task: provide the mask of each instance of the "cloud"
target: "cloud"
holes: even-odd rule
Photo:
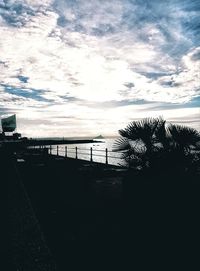
[[[116,30],[120,25],[123,13],[123,5],[122,1],[102,1],[98,0],[94,1],[63,1],[57,0],[59,1],[55,1],[54,6],[59,14],[58,23],[59,26],[64,27],[69,31],[75,32],[79,32],[84,33],[89,35],[100,36],[111,33],[116,31]]]
[[[13,26],[14,27],[20,27],[24,26],[35,16],[46,11],[49,6],[51,2],[52,1],[46,0],[42,1],[18,0],[1,0],[0,3],[0,14],[2,18],[5,22],[6,23]]]
[[[95,129],[95,122],[110,123],[110,131],[117,127],[112,125],[110,117],[119,116],[120,123],[125,122],[125,118],[130,119],[127,114],[123,115],[126,108],[138,116],[143,111],[147,113],[153,105],[157,107],[162,106],[164,111],[168,110],[171,104],[170,112],[183,105],[194,107],[193,102],[196,98],[195,108],[198,107],[198,98],[200,94],[199,82],[200,54],[198,12],[200,8],[199,1],[176,0],[160,1],[120,0],[102,1],[98,0],[90,1],[77,0],[77,1],[52,0],[39,1],[17,0],[4,1],[0,0],[0,36],[4,38],[0,40],[0,93],[1,97],[0,104],[2,110],[16,110],[19,115],[19,122],[25,112],[28,120],[35,118],[45,123],[45,132],[48,128],[52,131],[47,120],[51,118],[60,123],[55,116],[59,116],[59,109],[69,122],[68,116],[72,116],[70,123],[73,132],[77,132],[75,127],[80,127],[84,131],[83,126],[92,125],[87,129]],[[77,116],[81,114],[86,120],[80,120]],[[114,115],[109,110],[117,109]],[[37,111],[42,108],[43,112]]]
[[[42,95],[43,95],[45,91],[43,90],[34,89],[22,88],[18,88],[8,85],[3,85],[2,83],[2,85],[4,88],[5,93],[10,93],[8,94],[14,95],[20,97],[31,99],[33,99],[35,101],[41,101],[45,102],[50,101],[48,102],[52,101],[50,100],[45,99]]]
[[[29,77],[24,76],[20,75],[19,74],[18,78],[21,82],[26,83],[28,82]]]

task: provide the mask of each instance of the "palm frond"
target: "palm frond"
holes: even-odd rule
[[[200,141],[200,134],[196,129],[184,126],[178,125],[170,124],[168,128],[169,131],[174,142],[174,144],[176,144],[181,147],[185,148],[189,148],[192,146],[198,146],[198,145]]]
[[[153,139],[155,133],[159,126],[159,128],[163,125],[164,121],[161,117],[157,118],[146,118],[142,120],[138,121],[134,121],[132,122],[124,129],[119,130],[119,134],[123,137],[125,137],[132,140],[138,140],[138,139],[142,140],[145,144],[149,144]]]
[[[194,170],[199,171],[200,151],[200,133],[196,130],[192,128],[179,125],[169,124],[168,126],[163,118],[159,117],[160,118],[147,118],[137,121],[132,121],[126,128],[119,130],[121,137],[114,143],[114,151],[121,151],[121,156],[124,162],[132,168],[142,170],[150,170],[155,173],[158,169],[158,165],[161,170],[166,170],[166,173],[169,168],[173,168],[175,172],[184,172]]]
[[[130,143],[130,142],[127,138],[123,137],[118,138],[114,143],[113,146],[113,151],[125,151],[130,149],[131,148]]]

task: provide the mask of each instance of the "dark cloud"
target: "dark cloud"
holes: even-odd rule
[[[47,91],[38,89],[26,88],[15,87],[11,85],[0,84],[0,85],[4,87],[5,92],[13,95],[29,99],[32,99],[36,101],[45,102],[52,102],[52,100],[51,99],[47,99],[42,96]],[[13,98],[16,99],[16,98],[17,97]]]
[[[165,87],[172,87],[174,82],[172,81],[174,80],[169,80],[171,81],[164,81],[160,82],[160,86],[161,85]]]
[[[181,5],[182,9],[186,11],[191,12],[195,11],[196,12],[200,11],[200,4],[199,0],[190,0],[192,1],[186,0],[175,0],[174,2],[180,5]]]
[[[64,15],[60,15],[57,20],[57,24],[62,27],[63,27],[67,26],[70,22],[69,19],[68,21]]]
[[[200,60],[200,49],[198,50],[192,55],[191,60],[195,61]]]
[[[135,1],[128,1],[132,5],[127,6],[127,10],[124,12],[123,19],[123,25],[127,25],[128,29],[133,32],[137,34],[138,38],[142,41],[153,45],[158,48],[158,50],[169,55],[174,58],[179,59],[183,55],[187,53],[190,48],[192,43],[196,45],[200,43],[199,35],[200,33],[200,26],[199,17],[200,1],[175,1],[177,0],[159,1],[144,0],[140,1],[139,0]],[[149,34],[146,28],[150,25],[159,30],[159,35],[162,39],[162,41],[151,39],[153,40],[149,40]],[[133,11],[131,11],[131,6],[132,6]]]
[[[200,96],[198,96],[194,98],[188,103],[189,107],[197,107],[198,108],[199,107],[200,109]]]
[[[5,65],[7,63],[4,61],[0,61],[0,65]]]
[[[195,98],[194,98],[190,101],[186,103],[170,103],[156,102],[158,103],[154,105],[156,106],[151,107],[152,110],[156,110],[160,111],[159,110],[179,109],[183,108],[181,109],[192,108],[200,108],[200,96],[199,96]],[[200,118],[200,115],[199,116]]]
[[[12,111],[7,108],[0,108],[0,116],[4,115],[5,114],[11,114],[14,112]]]
[[[73,102],[83,102],[85,101],[76,97],[71,96],[68,94],[64,95],[59,95],[58,97],[64,100],[64,101]]]
[[[48,9],[48,3],[45,1],[38,2],[40,1],[36,0],[38,1],[32,1],[32,4],[29,0],[28,2],[24,0],[1,0],[0,5],[0,15],[3,19],[9,26],[16,27],[22,27],[32,20],[33,17],[38,15],[39,14],[45,14]]]
[[[35,12],[32,7],[29,6],[22,1],[7,1],[5,0],[1,3],[0,8],[0,14],[5,21],[10,25],[17,27],[20,27],[25,25],[29,17],[35,15]]]
[[[108,35],[112,34],[116,32],[114,27],[112,25],[108,24],[106,24],[102,23],[101,25],[100,23],[98,27],[95,27],[91,28],[91,34],[97,36],[101,36]]]
[[[68,30],[92,35],[97,36],[102,36],[117,32],[120,25],[117,18],[118,14],[115,7],[118,3],[113,4],[107,1],[103,2],[98,0],[90,2],[88,1],[69,1],[71,0],[65,1],[58,0],[54,2],[54,7],[59,15],[57,22],[59,26],[66,28]],[[68,10],[68,12],[64,11]]]
[[[82,4],[85,2],[79,1],[55,1],[54,6],[59,14],[58,25],[69,30],[97,36],[101,36],[110,35],[114,33],[123,34],[124,31],[128,30],[131,38],[132,35],[137,36],[137,40],[145,43],[152,44],[159,51],[164,54],[171,56],[174,60],[179,61],[183,55],[187,53],[190,49],[192,44],[196,45],[199,44],[199,40],[198,36],[200,32],[199,16],[198,11],[200,8],[200,1],[178,0],[159,1],[155,0],[122,0],[124,1],[110,2],[109,8],[104,10],[103,7],[106,4],[99,1],[94,1],[93,4]],[[148,29],[149,26],[154,27],[159,31],[155,39],[150,39],[151,34]],[[115,11],[113,7],[119,3],[122,5],[122,9],[119,13]],[[65,13],[66,8],[70,12]],[[104,19],[102,14],[104,11]]]
[[[24,102],[24,98],[22,97],[18,97],[14,95],[11,97],[5,97],[1,98],[1,102],[6,103],[11,103],[20,102]]]
[[[161,77],[165,76],[169,76],[175,73],[161,72],[138,72],[142,75],[143,75],[148,78],[155,80],[160,78]]]
[[[21,82],[25,83],[28,83],[29,77],[23,76],[19,76],[17,77]]]
[[[170,80],[166,80],[160,81],[160,85],[164,87],[170,87],[168,88],[175,87],[179,87],[183,85],[184,83],[185,82],[180,83],[176,82],[173,78],[173,76]]]
[[[130,82],[126,83],[123,85],[126,86],[128,88],[133,88],[135,86],[134,83]]]

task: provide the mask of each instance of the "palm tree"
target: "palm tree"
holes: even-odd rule
[[[156,174],[160,172],[170,173],[185,172],[197,165],[199,160],[199,155],[197,150],[200,144],[200,133],[195,129],[179,125],[170,124],[166,127],[166,121],[160,117],[158,118],[146,118],[142,120],[132,122],[124,129],[119,130],[120,138],[114,143],[114,150],[122,152],[122,157],[126,163],[132,168],[141,171],[148,170]]]
[[[161,118],[146,118],[140,121],[133,121],[124,129],[119,130],[120,138],[115,142],[114,146],[114,150],[123,152],[122,155],[125,161],[128,163],[134,164],[136,167],[143,168],[148,166],[150,157],[156,152],[159,147],[159,143],[162,139],[163,144],[166,144],[167,144],[167,141],[164,143],[166,139],[165,128],[165,121]]]

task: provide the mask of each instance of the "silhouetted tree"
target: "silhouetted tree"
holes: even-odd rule
[[[156,176],[164,175],[168,176],[170,175],[175,178],[179,175],[188,173],[195,174],[199,169],[199,165],[200,157],[199,153],[200,147],[200,133],[195,129],[179,125],[170,124],[166,126],[166,121],[160,117],[158,118],[146,118],[142,120],[132,122],[124,129],[119,130],[120,138],[114,143],[114,149],[122,152],[122,157],[127,165],[131,168],[139,172],[151,174],[156,178]]]

